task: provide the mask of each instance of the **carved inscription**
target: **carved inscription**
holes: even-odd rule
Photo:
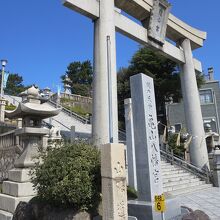
[[[161,46],[163,45],[165,41],[166,31],[167,26],[168,18],[169,13],[170,5],[167,1],[163,0],[154,0],[153,3],[153,7],[151,13],[148,30],[148,37],[153,41],[161,45]]]
[[[153,180],[154,184],[159,183],[161,174],[160,173],[159,161],[160,155],[159,146],[157,143],[157,122],[155,118],[154,117],[155,106],[153,106],[153,100],[154,96],[153,91],[153,84],[152,84],[149,82],[146,83],[147,91],[147,122],[148,130],[147,128],[148,134],[148,142],[150,147],[149,151],[150,155],[150,163],[152,170]]]
[[[126,181],[124,180],[116,180],[117,197],[118,198],[117,205],[117,211],[118,219],[122,220],[125,219],[126,215],[126,211],[127,211],[126,207],[127,205],[125,196],[124,196],[126,192]]]
[[[118,161],[114,169],[116,173],[116,176],[121,176],[123,174],[124,168],[119,161]]]

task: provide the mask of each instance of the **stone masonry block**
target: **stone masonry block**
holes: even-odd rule
[[[33,188],[33,184],[30,182],[20,183],[8,181],[4,181],[2,187],[2,189],[3,193],[9,195],[17,197],[32,196],[36,195],[36,193]]]
[[[17,206],[20,201],[28,202],[29,200],[33,198],[33,196],[23,197],[14,197],[4,194],[0,194],[0,210],[3,210],[7,212],[14,213],[15,210]]]
[[[12,220],[13,216],[11,213],[0,210],[0,220]]]
[[[125,149],[123,144],[107,144],[103,146],[102,145],[101,153],[101,157],[103,162],[101,168],[101,173],[102,177],[116,178],[117,177],[126,176],[125,163]]]
[[[31,178],[29,174],[30,170],[31,169],[23,169],[15,168],[9,171],[9,179],[10,181],[19,182],[29,182]]]

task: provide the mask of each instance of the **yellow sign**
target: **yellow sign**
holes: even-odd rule
[[[165,198],[164,194],[160,195],[155,195],[155,211],[160,212],[164,212],[166,208],[165,203]]]

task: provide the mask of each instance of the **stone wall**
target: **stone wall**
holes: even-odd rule
[[[86,111],[86,112],[91,113],[92,113],[92,99],[91,97],[87,97],[74,94],[69,94],[61,93],[60,101],[62,105],[70,107],[76,107],[76,106],[80,107]],[[52,101],[56,102],[57,98],[57,94],[54,94],[51,98]]]

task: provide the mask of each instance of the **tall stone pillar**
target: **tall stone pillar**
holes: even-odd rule
[[[189,133],[193,136],[192,141],[190,147],[190,156],[191,162],[195,165],[200,168],[205,168],[205,167],[209,168],[208,154],[205,139],[205,135],[201,110],[199,95],[196,79],[196,77],[193,60],[192,52],[189,38],[182,41],[181,46],[183,48],[186,62],[181,67],[181,84],[183,96],[184,104],[184,108],[187,128]]]
[[[98,145],[109,143],[118,143],[118,122],[117,99],[117,89],[116,66],[116,57],[115,36],[114,13],[114,0],[100,0],[100,17],[94,21],[94,63],[93,96],[93,118],[92,127],[93,141]]]
[[[132,102],[131,98],[129,98],[124,100],[125,117],[126,133],[126,141],[128,168],[128,184],[136,190],[137,190],[137,183],[136,164],[135,147],[134,132],[133,117],[132,106]]]

